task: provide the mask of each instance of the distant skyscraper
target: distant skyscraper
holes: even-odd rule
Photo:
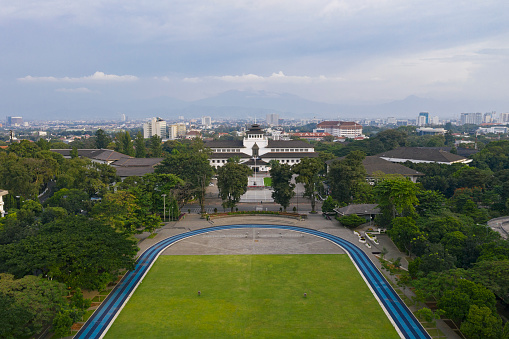
[[[460,123],[461,125],[468,124],[474,124],[479,125],[481,124],[483,120],[483,117],[482,113],[461,113],[460,118]]]
[[[271,113],[266,115],[266,121],[268,125],[277,126],[279,125],[279,115],[275,113]]]
[[[496,112],[494,111],[492,112],[490,112],[484,113],[483,119],[483,123],[493,123],[495,120]]]
[[[122,122],[126,122],[126,115],[125,114],[121,114],[121,120]]]
[[[388,117],[387,120],[387,124],[395,125],[397,123],[397,119],[394,117]]]
[[[509,113],[500,113],[500,118],[499,116],[498,122],[503,123],[509,123]]]
[[[22,126],[23,124],[23,119],[24,118],[20,117],[7,116],[7,126]]]
[[[212,121],[210,116],[206,116],[202,117],[202,125],[206,127],[211,127],[212,125]]]
[[[420,112],[417,121],[417,125],[420,126],[424,126],[429,124],[429,113],[427,112]]]
[[[434,116],[431,120],[431,124],[434,125],[439,125],[440,123],[439,117],[438,116]]]
[[[143,124],[144,138],[146,139],[151,137],[155,135],[158,135],[161,139],[165,139],[167,138],[166,127],[167,127],[166,122],[160,118],[153,118],[148,122]]]

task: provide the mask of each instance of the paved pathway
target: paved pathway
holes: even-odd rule
[[[429,336],[375,266],[364,251],[350,242],[337,236],[317,230],[290,225],[265,225],[245,224],[243,225],[222,225],[192,230],[188,228],[185,233],[176,234],[160,241],[150,247],[150,244],[157,239],[147,239],[140,244],[147,249],[139,256],[135,270],[128,272],[122,280],[80,331],[75,338],[98,338],[102,337],[132,294],[159,255],[172,244],[191,237],[213,231],[241,229],[249,230],[254,229],[260,229],[264,231],[276,229],[287,232],[294,231],[322,238],[341,246],[349,255],[382,307],[401,335],[406,338],[429,338]],[[182,227],[177,229],[175,225],[168,225],[157,235],[165,236],[182,231]],[[351,232],[341,232],[351,238]],[[199,228],[204,223],[197,223]],[[330,224],[326,223],[325,229]]]

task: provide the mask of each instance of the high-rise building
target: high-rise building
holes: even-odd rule
[[[206,128],[213,126],[212,125],[212,121],[210,116],[206,116],[202,117],[202,125]]]
[[[169,140],[173,140],[177,139],[178,135],[178,131],[176,123],[168,126],[168,138]]]
[[[22,126],[23,124],[23,119],[24,118],[20,117],[7,116],[7,126]]]
[[[494,111],[490,112],[484,113],[483,119],[483,123],[493,123],[495,121],[496,113],[497,112]]]
[[[482,113],[461,113],[460,118],[460,123],[461,125],[468,124],[474,124],[479,125],[481,124],[483,120],[483,117]]]
[[[509,113],[500,113],[500,115],[498,121],[498,122],[503,123],[509,123]]]
[[[187,129],[185,123],[178,123],[176,124],[177,128],[177,137],[180,138],[185,138],[187,131]]]
[[[275,113],[271,113],[266,115],[266,121],[268,125],[274,126],[278,126],[279,124],[279,115]]]
[[[417,125],[420,126],[424,126],[429,124],[429,113],[427,112],[420,112],[417,121]]]
[[[153,118],[148,122],[143,124],[144,138],[146,139],[151,137],[155,135],[157,135],[162,139],[166,139],[167,137],[166,129],[167,127],[166,123],[167,122],[162,119],[157,117],[158,118]]]
[[[436,125],[435,126],[440,124],[440,121],[438,116],[434,116],[431,120],[432,121],[430,121],[432,125]]]

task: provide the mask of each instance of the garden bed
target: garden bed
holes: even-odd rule
[[[206,215],[206,219],[212,219],[232,217],[237,217],[262,215],[271,216],[291,218],[299,220],[305,219],[308,217],[304,214],[300,214],[296,213],[265,211],[239,211],[237,212],[219,213]]]

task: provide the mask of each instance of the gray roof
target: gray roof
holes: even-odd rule
[[[97,160],[106,161],[114,161],[122,159],[128,159],[133,157],[108,149],[78,149],[78,156]],[[51,149],[50,151],[58,153],[66,157],[71,157],[70,152],[71,154],[72,149]]]
[[[339,214],[344,216],[346,215],[350,215],[354,214],[358,215],[379,214],[380,214],[380,209],[378,208],[378,204],[354,204],[346,206],[334,210]]]
[[[126,158],[115,161],[110,165],[117,167],[119,166],[124,167],[139,167],[154,166],[162,162],[164,158]]]
[[[394,163],[383,159],[376,156],[366,156],[362,163],[365,169],[368,176],[372,176],[376,172],[381,172],[385,174],[399,174],[405,176],[423,176],[424,174],[412,169],[398,163]],[[341,161],[346,157],[342,157],[325,162],[330,166],[333,162],[337,160]]]
[[[224,158],[228,159],[236,156],[240,158],[250,158],[251,156],[245,153],[239,152],[232,152],[228,153],[224,152],[219,152],[217,153],[213,153],[209,155],[209,158],[212,159],[224,159]]]
[[[301,140],[270,140],[269,139],[267,148],[308,148],[313,147],[312,145],[305,141]]]
[[[212,140],[214,141],[209,141],[205,143],[205,147],[214,148],[244,148],[243,141],[241,140]]]
[[[307,158],[305,157],[311,158],[315,158],[319,156],[320,155],[316,152],[271,152],[261,155],[262,158]]]
[[[438,149],[425,148],[417,147],[401,147],[396,149],[378,154],[375,156],[380,157],[395,158],[412,160],[416,160],[432,162],[446,162],[444,163],[461,162],[467,160],[466,158],[458,155],[454,154]]]
[[[140,167],[115,167],[118,176],[122,177],[137,176],[142,176],[148,173],[154,173],[154,167],[147,166],[144,166]]]

